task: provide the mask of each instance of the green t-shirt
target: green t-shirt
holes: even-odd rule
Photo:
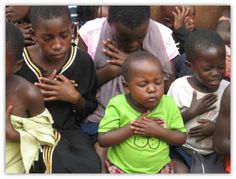
[[[169,151],[169,144],[164,141],[154,137],[147,137],[140,135],[135,134],[129,138],[121,143],[117,145],[109,147],[107,157],[109,161],[121,169],[125,172],[130,173],[158,173],[166,164],[170,162]],[[128,103],[126,99],[124,93],[111,99],[107,106],[104,116],[100,122],[98,133],[105,133],[114,129],[121,128],[125,126],[139,117],[141,113],[134,110]],[[176,104],[173,99],[169,96],[163,95],[162,99],[156,108],[149,113],[148,117],[158,117],[165,121],[165,128],[166,128],[183,132],[186,132],[181,114]]]

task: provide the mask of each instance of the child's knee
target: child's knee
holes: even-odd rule
[[[174,166],[174,172],[177,173],[189,173],[190,171],[187,165],[182,161],[178,159],[172,159],[172,162]]]

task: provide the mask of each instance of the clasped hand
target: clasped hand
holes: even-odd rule
[[[112,65],[115,65],[122,66],[122,65],[126,59],[128,55],[128,54],[119,49],[116,43],[110,39],[106,39],[108,40],[103,41],[104,49],[102,50],[104,54],[108,56],[111,59],[107,60],[107,64],[108,63]]]
[[[72,80],[70,80],[63,75],[62,74],[58,75],[56,75],[55,69],[54,72],[48,77],[40,77],[39,79],[39,83],[35,83],[35,87],[36,86],[40,89],[42,94],[43,94],[45,102],[46,101],[53,101],[58,100],[70,102],[74,104],[78,101],[78,99],[80,96],[80,94],[76,89],[77,84]]]
[[[141,115],[138,119],[134,120],[131,124],[131,128],[134,132],[136,134],[140,134],[149,137],[157,137],[161,129],[165,126],[165,122],[162,119],[158,118],[151,118],[144,115]]]

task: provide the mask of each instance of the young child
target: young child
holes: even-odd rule
[[[166,89],[168,89],[169,84],[172,80],[173,75],[170,62],[178,55],[178,51],[174,43],[174,41],[171,35],[171,30],[161,24],[150,19],[150,7],[146,6],[109,6],[108,14],[108,18],[98,18],[88,22],[79,29],[80,41],[80,47],[88,52],[94,60],[97,70],[97,80],[99,89],[97,93],[97,98],[99,102],[98,107],[93,114],[89,115],[86,121],[88,125],[98,126],[99,122],[104,115],[104,112],[109,100],[116,95],[124,92],[121,75],[121,67],[127,56],[129,54],[138,50],[145,50],[151,52],[160,59],[164,72],[164,77]],[[97,134],[97,128],[94,129],[93,134]]]
[[[222,97],[220,105],[220,110],[217,119],[214,133],[213,138],[213,149],[218,153],[225,156],[225,171],[226,173],[230,173],[230,113],[231,109],[230,102],[230,85],[228,85],[225,90]]]
[[[25,42],[25,46],[27,46],[34,45],[35,43],[34,39],[33,41],[32,30],[32,26],[30,22],[30,12],[31,6],[6,6],[6,17],[7,21],[13,23],[20,29],[24,36]]]
[[[107,161],[106,161],[108,169],[110,173],[173,173],[171,162],[169,155],[169,144],[176,145],[180,145],[184,143],[186,138],[184,124],[179,110],[172,98],[163,94],[164,92],[164,82],[161,64],[157,58],[149,53],[142,51],[132,53],[123,64],[122,69],[122,73],[125,80],[124,84],[126,88],[126,94],[121,94],[114,97],[109,102],[105,112],[105,115],[100,122],[98,140],[100,145],[104,147],[108,147]]]
[[[6,173],[28,173],[34,161],[38,160],[39,151],[43,145],[55,146],[57,139],[54,134],[54,130],[52,127],[53,120],[49,112],[44,106],[43,97],[39,89],[23,78],[13,74],[22,66],[22,61],[21,61],[24,44],[24,38],[20,30],[12,24],[6,22],[6,109],[6,130],[5,161]]]
[[[186,66],[186,56],[184,52],[184,46],[186,37],[187,38],[188,34],[194,30],[195,30],[195,20],[194,22],[195,14],[195,7],[193,6],[161,6],[160,8],[161,18],[161,22],[168,27],[173,31],[172,36],[181,55],[177,56],[173,61],[175,68],[175,77],[177,78],[188,75],[192,75],[192,73],[190,69]]]
[[[80,131],[78,124],[90,113],[97,107],[97,102],[95,97],[96,91],[96,73],[93,61],[89,55],[83,52],[76,47],[71,45],[71,41],[72,29],[70,15],[68,7],[60,6],[32,6],[31,11],[31,19],[34,35],[37,40],[38,44],[24,49],[23,55],[25,63],[18,74],[22,76],[39,87],[44,97],[45,104],[51,113],[54,120],[53,128],[57,128],[65,142],[59,142],[58,153],[54,154],[53,160],[54,165],[53,172],[68,173],[89,173],[100,172],[100,159],[96,153],[93,146],[90,142],[88,137]],[[68,153],[59,153],[60,147],[62,151],[68,151]],[[63,165],[61,161],[63,158]]]
[[[190,32],[193,32],[195,29],[195,7],[193,6],[181,6],[183,7],[177,6],[162,6],[160,7],[161,13],[161,18],[162,23],[168,27],[172,30],[173,30],[173,34],[172,35],[176,43],[177,48],[178,47],[180,54],[183,54],[184,52],[184,48],[185,40]]]
[[[190,34],[186,41],[185,47],[188,64],[193,72],[193,76],[188,76],[179,78],[173,82],[169,89],[168,94],[173,97],[181,111],[188,134],[186,143],[182,147],[178,147],[172,154],[173,161],[176,172],[207,173],[216,173],[223,172],[224,168],[222,158],[212,151],[212,137],[215,126],[215,121],[219,111],[220,101],[223,93],[229,82],[223,80],[225,69],[225,51],[224,42],[220,36],[215,32],[207,30],[197,30]]]

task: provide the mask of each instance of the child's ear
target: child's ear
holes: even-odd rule
[[[23,65],[24,61],[23,59],[19,60],[18,60],[13,69],[13,73],[15,73],[19,71]]]
[[[77,29],[78,27],[76,26],[78,25],[72,22],[71,23],[71,32],[72,38],[74,41],[77,37]]]
[[[31,30],[32,38],[34,42],[37,42],[37,39],[35,35],[35,32],[32,28]]]
[[[193,65],[192,64],[190,61],[186,60],[185,63],[186,66],[192,70]]]
[[[128,84],[126,81],[123,81],[123,86],[126,94],[129,93],[129,89]]]

